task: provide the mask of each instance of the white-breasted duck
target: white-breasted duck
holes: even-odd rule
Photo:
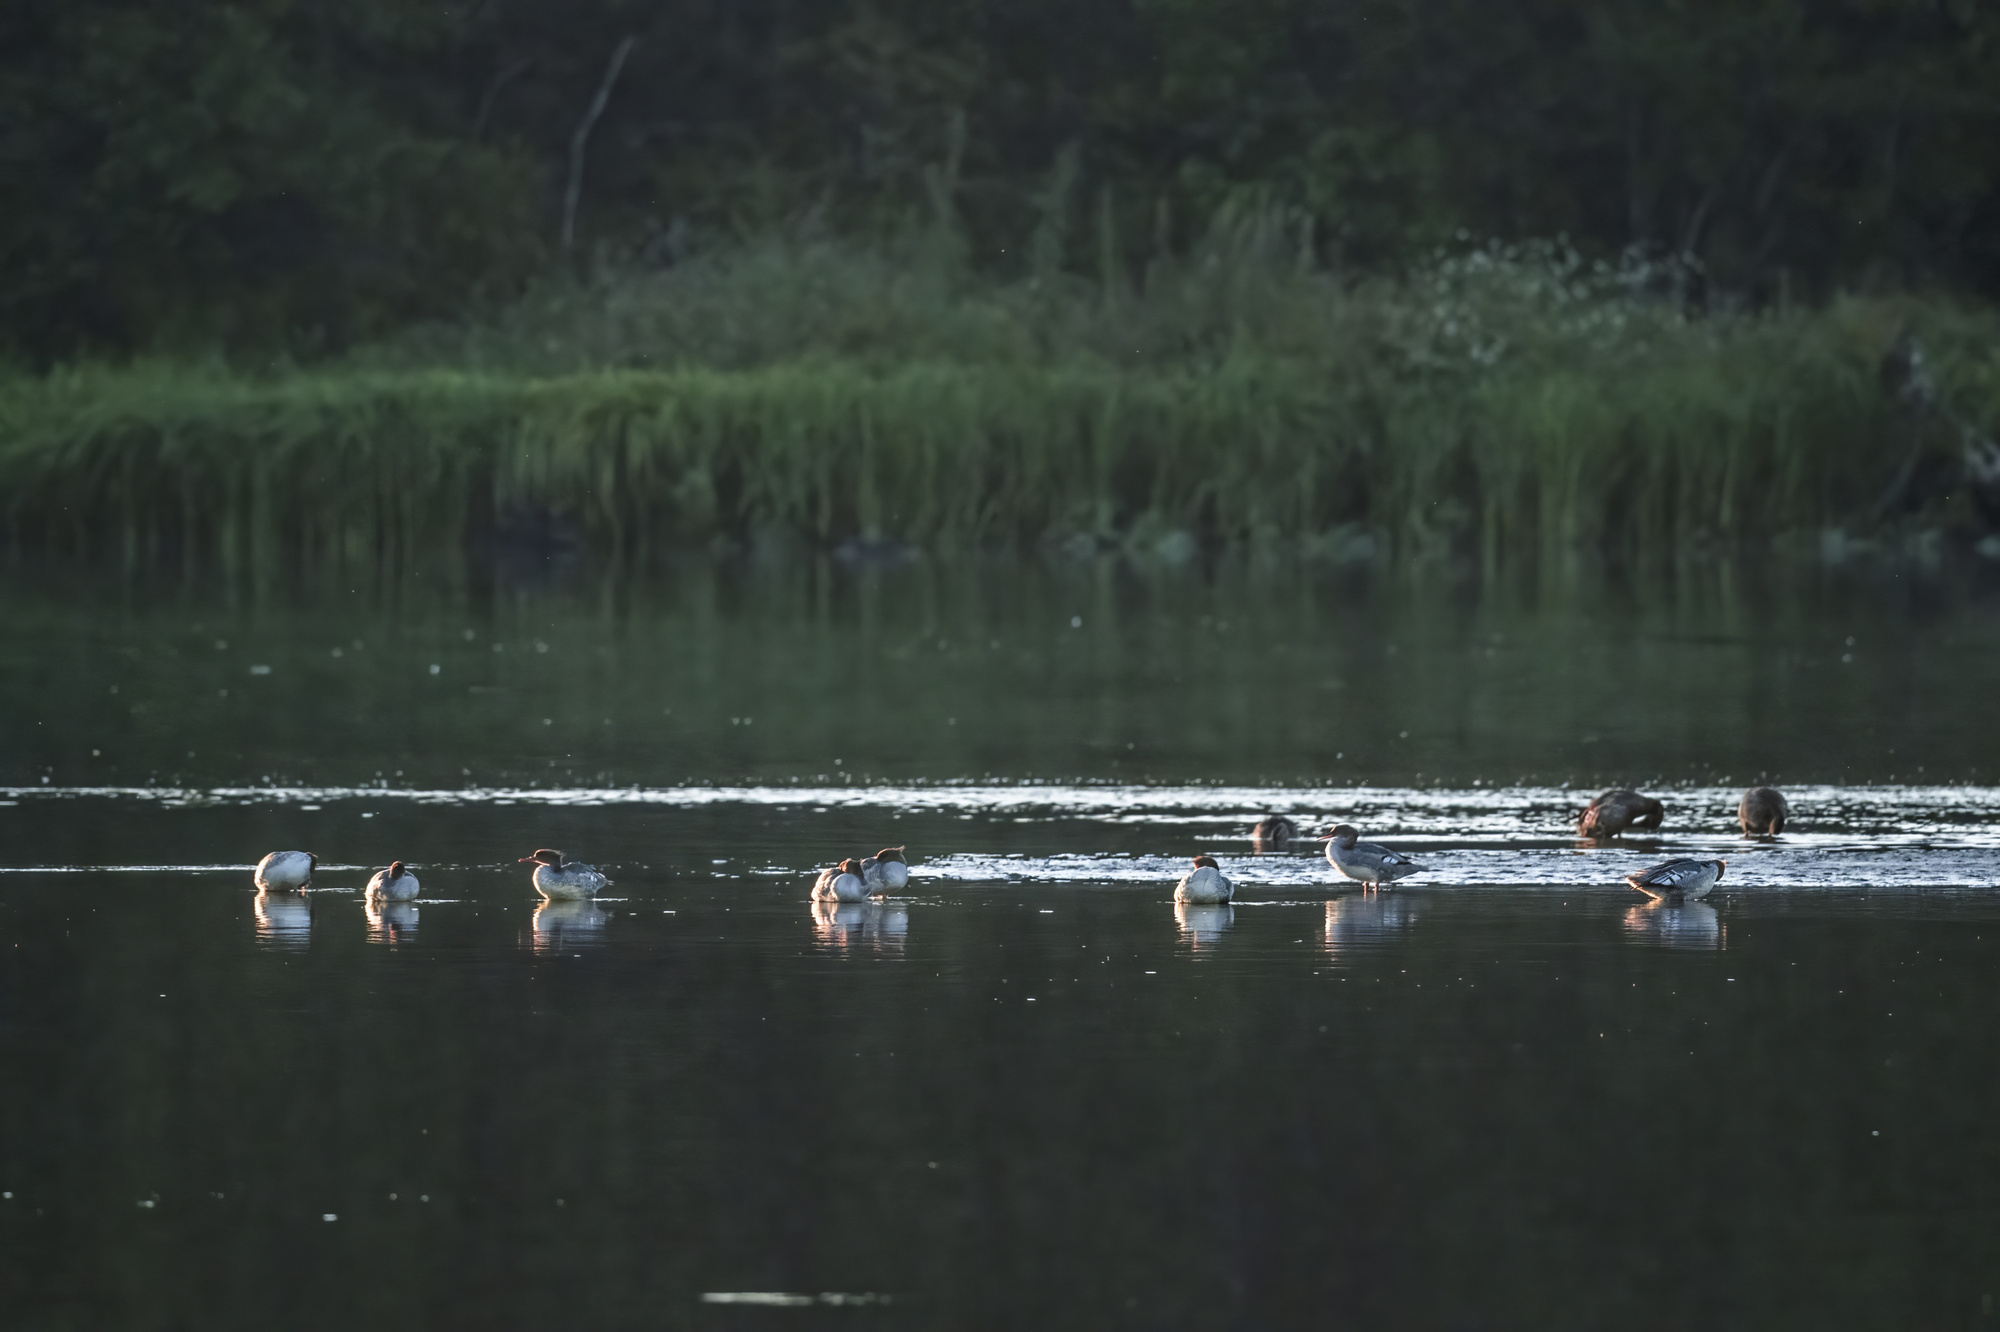
[[[1788,803],[1782,793],[1773,788],[1761,786],[1747,789],[1740,800],[1738,811],[1739,824],[1744,834],[1754,836],[1774,836],[1782,833],[1789,814]]]
[[[1706,896],[1723,875],[1727,862],[1720,859],[1707,860],[1682,858],[1668,861],[1624,877],[1631,887],[1657,900],[1694,900]]]
[[[817,878],[812,896],[817,901],[862,902],[871,897],[871,891],[863,879],[861,861],[848,857],[837,866],[824,869]]]
[[[1233,897],[1233,885],[1221,872],[1218,862],[1211,856],[1204,854],[1192,859],[1194,868],[1177,882],[1174,898],[1178,903],[1215,905],[1230,903]]]
[[[398,860],[385,869],[377,872],[367,883],[365,893],[367,898],[395,902],[403,902],[413,900],[419,895],[420,887],[417,877],[406,868],[405,863]]]
[[[1331,865],[1347,877],[1378,888],[1420,871],[1422,867],[1405,855],[1378,844],[1360,842],[1358,831],[1350,825],[1341,824],[1319,839],[1327,843],[1326,858]]]
[[[1661,801],[1629,789],[1614,789],[1602,793],[1589,802],[1588,806],[1576,816],[1579,836],[1601,840],[1617,836],[1629,829],[1654,830],[1661,826],[1665,814]]]
[[[908,883],[909,869],[905,855],[905,847],[897,846],[883,849],[861,861],[861,872],[865,885],[872,894],[881,895],[902,890]]]
[[[1299,836],[1299,828],[1290,818],[1280,815],[1269,815],[1255,824],[1252,831],[1251,840],[1254,851],[1285,851]]]
[[[255,868],[254,881],[259,890],[265,892],[301,892],[309,885],[316,866],[316,854],[300,851],[274,851],[263,857]]]
[[[555,900],[587,900],[610,883],[609,879],[594,867],[582,862],[568,859],[559,851],[543,847],[528,857],[522,858],[516,863],[535,863],[532,877],[534,885],[544,898]]]

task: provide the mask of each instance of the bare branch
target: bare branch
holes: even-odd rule
[[[480,102],[471,136],[475,143],[483,142],[497,97],[505,85],[529,69],[534,63],[531,57],[514,62],[498,70],[490,81]]]
[[[627,36],[620,41],[611,58],[597,92],[571,140],[569,173],[564,203],[561,238],[562,248],[566,254],[573,248],[575,219],[581,193],[585,148],[589,134],[603,112],[614,85],[636,40],[634,36]]]

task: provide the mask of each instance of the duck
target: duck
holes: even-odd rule
[[[861,902],[870,898],[870,890],[864,879],[861,861],[849,857],[836,866],[823,870],[816,881],[812,896],[817,901]]]
[[[1177,883],[1174,899],[1177,903],[1215,905],[1230,903],[1233,897],[1233,885],[1221,872],[1218,862],[1211,856],[1204,854],[1194,857],[1192,863],[1194,868]]]
[[[1658,829],[1663,821],[1664,807],[1660,801],[1629,789],[1614,789],[1599,794],[1577,817],[1579,836],[1600,840],[1618,836],[1629,828]]]
[[[1327,842],[1326,857],[1329,863],[1343,875],[1369,885],[1379,887],[1420,871],[1423,867],[1402,854],[1377,844],[1359,842],[1357,829],[1342,823],[1318,840]]]
[[[1299,837],[1298,827],[1290,818],[1276,814],[1267,816],[1256,823],[1253,828],[1251,838],[1254,851],[1281,851],[1289,849],[1290,844]]]
[[[516,863],[533,863],[537,866],[532,875],[534,885],[544,898],[552,900],[587,900],[610,883],[609,879],[594,867],[583,862],[566,859],[561,851],[543,848],[537,850],[529,857],[522,858]]]
[[[316,854],[300,851],[274,851],[263,857],[254,869],[254,881],[260,892],[303,892],[309,885],[316,866]]]
[[[417,877],[406,868],[405,863],[397,859],[386,869],[377,872],[367,883],[365,893],[366,898],[394,902],[407,902],[419,896],[420,886]]]
[[[883,848],[873,856],[860,861],[862,878],[870,893],[878,896],[902,890],[908,884],[909,872],[904,847]]]
[[[1625,876],[1626,882],[1635,889],[1657,900],[1675,901],[1700,899],[1708,895],[1724,873],[1726,861],[1719,859],[1707,860],[1679,858]]]
[[[1760,786],[1749,788],[1743,793],[1738,810],[1739,823],[1744,835],[1774,836],[1782,833],[1789,813],[1787,801],[1783,794],[1774,788]]]

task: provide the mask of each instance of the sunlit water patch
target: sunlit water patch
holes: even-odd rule
[[[1247,899],[1352,888],[1322,859],[1312,833],[1341,821],[1416,857],[1425,868],[1398,888],[1622,886],[1622,876],[1674,855],[1727,859],[1721,893],[1808,888],[1990,887],[2000,883],[2000,788],[1967,786],[1806,787],[1789,790],[1794,817],[1782,838],[1747,838],[1735,828],[1735,788],[1671,788],[1662,792],[1669,814],[1662,830],[1596,843],[1576,839],[1570,821],[1587,794],[1560,788],[1382,789],[940,784],[836,787],[503,788],[15,788],[5,817],[26,823],[89,819],[88,808],[255,813],[260,824],[296,822],[296,842],[332,825],[348,846],[393,837],[397,855],[419,868],[479,875],[514,874],[519,852],[542,834],[519,834],[483,855],[426,854],[424,827],[446,811],[479,824],[536,827],[559,815],[649,847],[648,859],[626,862],[593,850],[607,870],[645,884],[663,819],[686,819],[707,833],[719,822],[747,828],[761,853],[708,856],[709,875],[718,881],[767,879],[782,887],[845,855],[868,855],[880,842],[839,843],[858,822],[886,843],[910,842],[914,893],[927,883],[1084,884],[1161,890],[1186,872],[1192,854],[1213,853]],[[0,872],[246,872],[263,847],[251,845],[238,863],[202,859],[177,865],[141,855],[130,864],[15,862]],[[1283,852],[1253,853],[1246,832],[1256,818],[1286,812],[1307,834]],[[323,858],[314,887],[330,887],[387,863]],[[548,932],[590,933],[587,912],[569,920],[548,919]],[[361,832],[354,821],[384,818],[375,831]],[[987,850],[998,836],[1016,849]],[[764,830],[787,829],[773,846]]]

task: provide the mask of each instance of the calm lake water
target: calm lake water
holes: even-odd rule
[[[1983,575],[1852,569],[1760,582],[1726,566],[1554,588],[1277,570],[935,561],[888,569],[785,561],[493,583],[143,584],[56,570],[0,578],[0,833],[0,1323],[24,1328],[1992,1326],[2000,1285],[2000,591]],[[1402,890],[1363,897],[1311,853],[1252,857],[1247,825],[1269,811],[1355,823],[1430,867]],[[904,842],[915,865],[909,892],[888,904],[816,909],[809,876],[830,859]],[[1608,783],[1644,783],[1668,802],[1662,833],[1595,848],[1566,836],[1566,814]],[[1697,852],[1731,862],[1709,902],[1653,908],[1619,881],[1661,857]],[[615,881],[598,903],[541,907],[517,858],[544,844],[598,863]],[[1775,842],[1734,833],[1737,789],[1764,777],[1792,793],[1795,827]],[[248,870],[263,851],[294,846],[322,857],[312,894],[259,899]],[[1171,880],[1205,850],[1239,883],[1233,908],[1176,908]],[[392,857],[416,867],[422,900],[372,912],[356,893]]]

